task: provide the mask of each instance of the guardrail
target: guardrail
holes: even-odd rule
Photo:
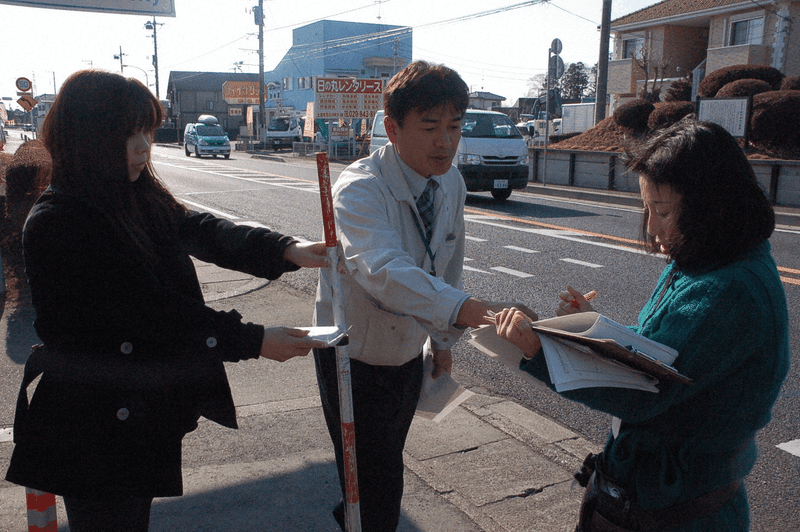
[[[543,177],[544,169],[544,148],[532,147],[529,152],[531,162],[530,181],[563,186],[571,186],[610,191],[639,192],[638,176],[627,172],[619,159],[621,154],[617,152],[607,152],[547,149],[547,175]],[[792,160],[762,159],[749,159],[759,183],[768,195],[773,204],[790,207],[800,207],[800,161]]]

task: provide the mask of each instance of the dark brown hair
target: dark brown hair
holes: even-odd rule
[[[721,126],[687,117],[659,133],[636,150],[628,153],[628,169],[657,186],[669,186],[680,198],[677,214],[678,242],[670,242],[670,258],[680,270],[695,270],[729,264],[769,237],[774,229],[775,217],[772,205],[757,181],[751,165],[735,139]],[[642,237],[654,252],[657,248],[654,241],[646,232],[649,213],[645,210],[642,228]]]
[[[130,182],[127,164],[126,141],[138,131],[153,132],[162,124],[163,114],[160,102],[139,80],[100,70],[84,70],[72,74],[64,83],[45,119],[41,133],[44,144],[53,159],[51,185],[59,192],[77,197],[103,213],[120,233],[128,237],[146,259],[155,260],[158,254],[156,239],[167,239],[177,231],[176,214],[186,212],[157,178],[150,161],[135,182]]]
[[[422,61],[415,61],[404,68],[393,77],[387,85],[384,94],[384,107],[386,115],[392,118],[402,127],[405,117],[412,111],[424,112],[443,105],[451,105],[463,115],[469,103],[469,90],[466,84],[455,71],[442,65],[437,65]]]

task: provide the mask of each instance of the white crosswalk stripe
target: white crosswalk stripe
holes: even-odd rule
[[[582,261],[576,259],[566,258],[562,258],[561,261],[574,264],[588,267],[593,268],[602,268],[603,266],[598,264]]]
[[[777,445],[778,448],[790,453],[796,456],[800,457],[800,439],[789,441]]]

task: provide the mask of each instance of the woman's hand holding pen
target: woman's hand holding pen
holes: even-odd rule
[[[595,310],[589,302],[597,297],[597,292],[593,290],[586,294],[582,294],[570,286],[567,286],[567,290],[558,294],[560,301],[556,310],[556,316],[563,316],[583,312],[590,312]]]

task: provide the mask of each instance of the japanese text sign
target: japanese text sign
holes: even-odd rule
[[[364,119],[373,118],[377,112],[383,108],[383,98],[384,80],[371,78],[366,79],[324,78],[317,78],[315,86],[315,96],[314,109],[315,117],[319,119]]]
[[[259,82],[227,81],[223,83],[223,99],[229,104],[259,104]]]

